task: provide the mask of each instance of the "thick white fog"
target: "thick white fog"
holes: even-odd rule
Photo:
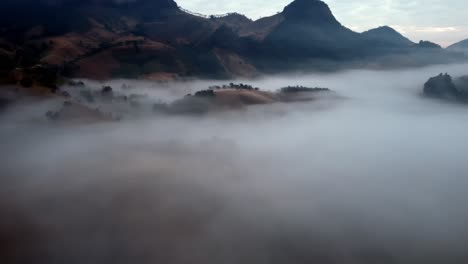
[[[399,263],[466,263],[468,259],[468,212],[466,188],[468,184],[468,106],[427,99],[421,96],[423,83],[431,76],[447,72],[454,76],[468,74],[468,65],[446,65],[426,68],[392,71],[352,71],[330,74],[294,75],[266,78],[245,82],[267,90],[275,90],[286,85],[298,85],[327,87],[337,92],[343,99],[291,104],[252,106],[245,109],[198,116],[168,116],[148,114],[115,122],[76,125],[56,124],[45,119],[44,114],[53,102],[40,102],[14,106],[0,117],[1,160],[0,205],[0,230],[5,244],[18,250],[10,253],[12,260],[39,263]],[[124,83],[153,98],[167,101],[221,82],[217,81],[197,81],[162,85],[138,81],[116,80],[108,84],[118,88]],[[103,84],[87,81],[87,85],[99,87]]]

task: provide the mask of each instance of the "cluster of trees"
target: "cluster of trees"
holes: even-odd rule
[[[103,86],[101,90],[101,94],[106,95],[112,94],[113,92],[113,88],[110,86]]]
[[[425,83],[423,91],[425,95],[429,97],[450,100],[455,101],[459,101],[468,102],[468,77],[461,77],[454,80],[450,75],[446,73],[444,74],[440,73],[439,75],[431,78]]]
[[[77,100],[81,102],[81,99],[90,104],[97,103],[105,101],[107,102],[111,101],[116,102],[129,102],[130,104],[134,104],[136,100],[140,96],[133,94],[129,95],[131,96],[123,95],[114,92],[113,88],[110,86],[104,86],[98,91],[92,90],[84,86],[77,85],[80,87],[79,95],[81,98]]]
[[[212,86],[208,88],[212,90],[217,89],[229,89],[246,90],[254,90],[258,91],[259,89],[260,88],[254,87],[251,85],[241,83],[237,84],[233,83],[231,83],[228,85],[216,86]]]
[[[329,89],[328,88],[324,88],[316,87],[312,88],[301,86],[288,86],[280,89],[280,92],[284,93],[288,93],[305,92],[316,92],[325,91],[329,91]]]
[[[235,16],[235,15],[239,16],[243,16],[245,15],[235,12],[232,12],[228,13],[215,15],[211,15],[208,17],[212,20],[214,20],[218,18],[221,18],[229,16]]]
[[[199,91],[195,93],[195,97],[214,97],[216,96],[213,90],[201,90],[203,91]]]
[[[37,85],[49,88],[52,93],[56,92],[58,88],[57,83],[59,79],[59,74],[60,70],[57,66],[41,64],[38,64],[32,67],[21,69],[23,68],[18,68],[15,70],[18,80],[19,84],[25,87],[31,87]]]
[[[78,87],[84,87],[85,85],[86,84],[82,81],[69,80],[68,83],[69,86]]]
[[[235,12],[231,12],[223,14],[209,15],[210,16],[196,12],[191,11],[187,9],[181,8],[183,7],[178,6],[179,9],[184,12],[192,15],[204,18],[208,18],[213,20],[217,18],[221,18],[226,17],[232,15],[242,15],[242,14]]]

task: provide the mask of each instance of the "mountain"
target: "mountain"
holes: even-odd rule
[[[371,40],[379,41],[383,43],[390,44],[391,44],[397,47],[408,47],[414,45],[415,43],[405,37],[394,29],[388,26],[384,26],[366,31],[362,33],[363,36]]]
[[[284,8],[282,15],[284,19],[265,37],[264,48],[268,55],[275,54],[282,58],[295,59],[310,58],[345,59],[360,54],[361,50],[362,39],[359,34],[343,26],[336,20],[328,6],[324,2],[316,0],[296,0]]]
[[[278,14],[253,21],[240,14],[234,13],[218,16],[205,16],[182,9],[172,0],[4,0],[0,2],[0,81],[33,84],[53,83],[48,77],[46,82],[37,80],[38,68],[42,72],[57,70],[61,74],[69,77],[99,79],[120,78],[141,78],[157,80],[191,77],[225,78],[240,77],[252,77],[264,72],[316,69],[328,64],[330,69],[352,65],[374,64],[395,65],[406,64],[417,65],[443,61],[446,57],[442,50],[436,57],[426,53],[436,49],[417,49],[413,47],[427,47],[427,43],[411,45],[410,41],[389,27],[383,27],[360,34],[345,27],[336,19],[327,4],[318,0],[294,0]],[[410,55],[417,51],[421,54],[415,60]],[[399,59],[385,59],[391,56]],[[46,76],[55,76],[52,72]]]
[[[334,16],[327,4],[318,0],[296,0],[290,4],[279,14],[261,20],[274,22],[267,26],[263,23],[262,27],[257,27],[262,33],[252,33],[252,27],[245,31],[255,36],[259,36],[261,48],[249,56],[255,58],[256,65],[263,71],[278,70],[305,70],[309,69],[334,70],[351,65],[380,65],[396,67],[405,65],[418,66],[447,60],[446,54],[428,54],[429,50],[424,50],[424,54],[418,49],[413,49],[414,43],[390,27],[383,27],[362,33],[355,32],[341,24]],[[430,50],[434,53],[444,53],[434,50]]]
[[[447,50],[459,52],[463,52],[467,54],[468,54],[468,39],[466,39],[452,45],[446,48],[449,49]]]
[[[178,76],[212,76],[225,77],[229,75],[213,50],[203,50],[198,46],[211,36],[220,25],[216,22],[181,11],[173,0],[136,0],[128,1],[100,0],[28,1],[22,0],[14,2],[9,0],[0,4],[0,13],[9,13],[0,20],[0,38],[13,48],[6,50],[16,58],[15,66],[26,70],[38,63],[59,66],[70,76],[103,79],[118,77],[163,79]]]
[[[321,1],[317,0],[296,0],[291,3],[285,7],[282,13],[287,21],[291,22],[295,21],[297,23],[308,23],[306,24],[317,26],[334,27],[338,28],[342,26],[336,19],[332,13],[328,5]]]

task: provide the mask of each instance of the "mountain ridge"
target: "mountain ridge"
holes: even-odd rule
[[[294,0],[278,14],[253,21],[242,15],[233,13],[222,17],[198,15],[186,12],[171,0],[139,0],[135,1],[89,0],[84,1],[70,0],[57,1],[41,0],[34,2],[38,16],[33,15],[18,25],[8,19],[21,19],[25,16],[23,8],[34,1],[20,0],[15,2],[8,0],[0,3],[0,7],[10,7],[9,16],[0,16],[0,41],[1,55],[6,63],[0,64],[0,73],[11,81],[18,82],[27,75],[27,69],[38,64],[54,65],[69,77],[104,79],[113,78],[145,78],[149,76],[207,77],[214,78],[251,77],[264,72],[273,72],[322,67],[324,61],[336,68],[339,64],[372,62],[383,56],[405,56],[418,49],[408,47],[404,36],[389,28],[374,29],[380,34],[358,33],[342,25],[334,16],[327,4],[318,0]],[[6,74],[14,69],[24,70],[21,74]],[[56,15],[48,18],[47,14],[53,11]],[[56,23],[58,15],[64,23]]]
[[[394,44],[395,45],[403,45],[410,46],[416,44],[410,40],[397,31],[393,28],[389,26],[381,26],[376,28],[368,30],[362,33],[365,37],[379,40]]]
[[[460,41],[451,45],[446,48],[449,50],[450,50],[458,52],[462,52],[466,54],[468,54],[468,39],[466,39],[461,41]]]

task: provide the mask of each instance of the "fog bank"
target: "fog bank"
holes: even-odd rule
[[[46,120],[44,114],[55,102],[42,102],[14,106],[0,116],[1,161],[0,206],[0,255],[4,263],[156,263],[464,263],[468,260],[467,239],[468,208],[465,204],[468,168],[465,152],[468,147],[468,107],[421,97],[422,85],[430,77],[446,71],[454,76],[468,74],[468,65],[450,65],[398,71],[352,71],[320,75],[295,75],[272,77],[246,82],[266,90],[273,90],[289,85],[328,87],[343,96],[344,100],[256,106],[201,116],[164,116],[147,113],[134,118],[130,115],[119,122],[78,125],[55,124]],[[134,87],[131,91],[147,94],[149,98],[169,101],[220,82],[214,81],[194,81],[189,83],[161,84],[123,80],[108,82],[115,88],[125,84]],[[87,85],[97,88],[104,84],[87,81]]]

